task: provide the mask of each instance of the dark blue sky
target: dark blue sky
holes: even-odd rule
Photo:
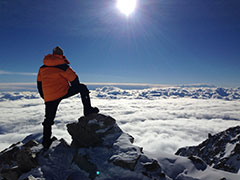
[[[30,73],[37,73],[43,58],[46,54],[51,53],[52,48],[59,45],[63,48],[66,56],[70,60],[72,68],[76,71],[83,82],[108,82],[176,84],[207,83],[224,86],[240,86],[240,0],[138,0],[137,9],[127,18],[116,9],[114,0],[34,0],[0,0],[0,82],[34,82],[37,78]]]

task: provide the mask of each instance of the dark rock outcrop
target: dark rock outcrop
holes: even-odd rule
[[[126,179],[143,180],[141,179],[171,180],[162,171],[161,167],[157,161],[146,156],[143,152],[141,147],[133,145],[134,138],[130,135],[122,131],[116,123],[116,120],[108,116],[100,114],[96,114],[86,117],[81,117],[78,122],[69,124],[67,125],[67,129],[72,138],[71,146],[63,139],[59,140],[55,139],[49,149],[44,151],[38,134],[34,134],[27,137],[23,141],[13,145],[0,153],[0,179],[2,178],[8,180],[40,180],[49,179],[56,180],[63,179],[70,180],[83,179],[81,180],[96,179],[106,180],[115,179]]]
[[[181,148],[176,152],[176,155],[186,156],[197,156],[199,157],[206,162],[206,163],[214,168],[234,173],[238,172],[240,168],[240,126],[236,126],[228,129],[215,135],[211,135],[211,134],[208,135],[208,139],[203,142],[197,146],[193,146]]]
[[[207,167],[207,165],[201,158],[194,156],[189,156],[188,158],[190,159],[196,168],[196,169],[204,171]]]
[[[132,171],[132,173],[142,174],[143,177],[146,176],[145,178],[166,179],[162,172],[161,168],[157,161],[147,157],[143,153],[142,148],[137,146],[133,145],[134,139],[131,135],[123,132],[116,123],[115,119],[111,117],[100,114],[97,114],[86,117],[81,117],[77,123],[68,124],[67,127],[69,133],[72,137],[71,147],[78,150],[75,153],[73,161],[78,167],[84,170],[89,173],[89,178],[95,178],[97,169],[100,172],[113,167],[119,167],[124,169],[124,171]],[[103,162],[103,166],[100,167],[99,161]],[[93,158],[92,155],[94,153],[99,154]],[[84,164],[87,164],[88,168],[84,168]],[[113,175],[112,178],[116,177],[118,176]]]
[[[69,133],[72,137],[72,147],[80,148],[83,147],[94,147],[104,145],[108,145],[109,143],[110,147],[114,141],[119,137],[122,132],[122,131],[117,125],[115,119],[109,116],[105,116],[101,114],[95,114],[97,115],[92,115],[85,117],[80,117],[77,123],[67,124],[67,129]],[[108,137],[109,135],[110,139]]]
[[[21,174],[25,173],[38,166],[38,163],[36,157],[36,153],[34,153],[31,149],[32,147],[37,145],[38,143],[35,141],[29,141],[29,142],[25,144],[21,144],[20,142],[16,144],[14,144],[7,149],[5,150],[0,153],[0,173],[2,177],[8,180],[14,180],[19,178]]]

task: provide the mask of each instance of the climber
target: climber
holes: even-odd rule
[[[37,86],[40,96],[44,99],[45,103],[45,118],[43,124],[42,122],[43,128],[43,139],[42,144],[45,149],[49,148],[53,140],[51,137],[52,133],[52,128],[50,127],[54,124],[54,120],[57,110],[57,108],[62,99],[64,99],[74,95],[80,93],[82,101],[83,107],[83,112],[85,116],[95,113],[99,113],[99,109],[96,107],[92,107],[91,104],[89,94],[90,93],[86,85],[79,82],[79,78],[76,74],[68,64],[70,64],[69,62],[63,54],[63,50],[58,46],[53,49],[53,53],[48,55],[44,57],[43,62],[44,65],[40,67],[37,78]]]

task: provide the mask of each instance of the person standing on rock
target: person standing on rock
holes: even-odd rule
[[[90,114],[99,112],[99,109],[96,107],[92,107],[91,104],[89,94],[90,93],[86,85],[79,82],[79,78],[76,74],[68,64],[70,64],[69,62],[63,54],[63,50],[58,46],[53,49],[53,53],[48,55],[44,57],[43,62],[44,65],[40,67],[37,78],[37,86],[40,96],[44,99],[45,103],[45,118],[43,124],[42,122],[43,128],[43,138],[42,145],[47,149],[49,148],[53,140],[51,139],[52,131],[51,127],[54,123],[54,119],[57,111],[58,106],[61,100],[72,96],[78,93],[80,93],[82,101],[83,107],[83,112],[86,117]]]

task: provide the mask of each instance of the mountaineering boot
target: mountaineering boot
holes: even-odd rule
[[[82,101],[83,106],[83,110],[84,116],[87,116],[94,113],[98,113],[99,111],[100,110],[96,107],[92,107],[91,104],[89,93],[90,93],[86,85],[83,84],[79,84],[78,88],[79,88],[80,93]]]
[[[99,111],[100,110],[96,107],[89,107],[85,108],[84,106],[84,116],[87,116],[91,114],[96,113],[96,115]]]
[[[52,135],[51,130],[51,125],[48,125],[47,123],[47,125],[43,123],[43,139],[42,144],[45,149],[48,149],[52,143],[53,140],[51,138],[51,133]]]
[[[83,110],[84,108],[84,116],[87,116],[94,113],[98,113],[99,111],[100,110],[96,107],[92,107],[91,104],[90,100],[89,93],[87,94],[86,95],[81,97],[82,98],[82,102],[84,107]]]

